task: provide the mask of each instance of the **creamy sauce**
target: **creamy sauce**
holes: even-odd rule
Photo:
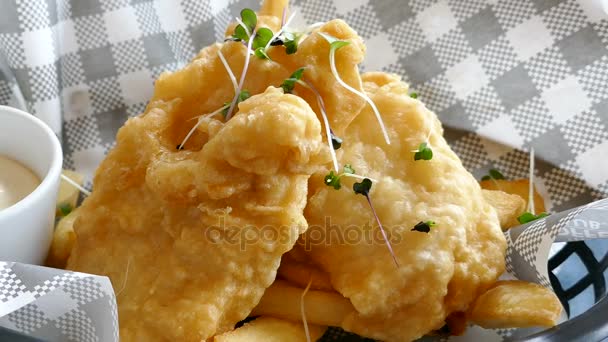
[[[40,184],[40,180],[37,175],[33,173],[30,169],[15,161],[6,157],[0,156],[0,211],[15,204],[24,198],[36,189],[36,187]]]

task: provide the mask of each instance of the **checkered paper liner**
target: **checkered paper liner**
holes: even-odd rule
[[[116,301],[110,280],[106,277],[11,262],[0,262],[0,326],[4,327],[49,341],[68,341],[89,342],[118,341],[118,326]]]
[[[608,189],[608,106],[608,18],[596,0],[292,0],[290,9],[298,13],[292,26],[303,27],[314,22],[338,18],[346,20],[366,41],[368,54],[360,69],[365,71],[380,70],[399,74],[408,82],[430,109],[436,112],[446,127],[446,137],[467,168],[477,176],[497,167],[508,178],[526,178],[528,168],[528,148],[533,147],[538,155],[536,181],[550,211],[561,211],[605,198]],[[153,91],[153,82],[162,71],[177,69],[189,61],[199,49],[223,38],[225,25],[244,7],[258,8],[258,0],[3,0],[0,15],[0,103],[22,108],[41,118],[62,138],[66,166],[86,175],[89,187],[94,170],[114,143],[116,132],[126,119],[142,112]]]

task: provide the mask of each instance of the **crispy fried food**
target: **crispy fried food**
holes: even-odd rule
[[[276,317],[293,321],[302,321],[300,302],[304,288],[294,286],[284,281],[276,280],[266,291],[259,303],[252,312],[252,315],[260,315]],[[305,312],[308,323],[325,326],[340,326],[345,318],[354,312],[354,308],[348,299],[335,292],[310,290],[306,293],[305,300]]]
[[[457,311],[466,311],[478,293],[493,284],[504,269],[506,243],[495,211],[484,199],[479,185],[448,146],[442,136],[443,130],[436,116],[418,101],[410,98],[406,84],[391,79],[395,76],[381,77],[375,74],[362,77],[370,96],[380,110],[389,132],[391,145],[385,143],[369,106],[365,107],[345,132],[340,162],[352,164],[357,174],[376,179],[370,195],[385,230],[390,234],[394,251],[400,267],[396,268],[376,225],[365,197],[356,195],[351,190],[353,182],[346,178],[341,181],[344,189],[338,191],[324,185],[323,178],[328,171],[316,173],[309,182],[310,197],[305,213],[309,224],[324,227],[334,232],[357,231],[361,239],[355,242],[330,240],[328,236],[319,243],[306,233],[302,242],[310,248],[310,257],[330,275],[333,287],[351,301],[356,310],[340,326],[358,334],[387,341],[403,341],[412,340],[442,327],[448,314]],[[426,140],[430,130],[430,144],[435,155],[428,161],[415,161],[413,151]],[[434,220],[437,225],[427,234],[411,230],[419,221]],[[326,226],[326,216],[331,216],[330,227]]]
[[[342,135],[344,131],[365,105],[365,101],[340,85],[332,74],[329,62],[329,43],[318,34],[314,33],[301,42],[295,55],[292,63],[296,63],[293,69],[300,67],[306,67],[305,79],[317,89],[323,99],[331,128],[336,134]],[[336,52],[336,64],[337,70],[342,80],[357,90],[362,91],[362,84],[357,65],[363,61],[366,48],[362,40],[353,29],[341,20],[331,20],[313,32],[323,32],[331,35],[341,40],[348,41],[348,45],[341,48]],[[314,109],[317,101],[313,93],[298,87],[298,95],[303,97]],[[373,128],[378,130],[378,123],[375,121]]]
[[[499,190],[506,193],[520,196],[525,202],[525,207],[528,208],[529,192],[529,179],[509,180],[497,180],[489,179],[491,180],[480,181],[480,185],[483,189],[492,190]],[[534,189],[534,204],[536,213],[541,213],[546,211],[545,203],[541,195],[537,191],[536,186]]]
[[[466,313],[462,312],[453,312],[446,318],[446,322],[450,335],[456,336],[460,336],[465,332],[467,324],[467,320]]]
[[[214,337],[214,342],[283,342],[287,341],[294,342],[307,342],[304,328],[302,322],[292,322],[270,317],[260,317],[232,331]],[[324,334],[326,327],[308,324],[311,341],[316,341]]]
[[[68,259],[71,253],[76,237],[73,228],[74,221],[75,221],[79,214],[79,207],[61,219],[57,225],[53,234],[53,238],[49,252],[47,256],[46,265],[50,267],[59,268],[65,268]]]
[[[293,95],[284,95],[281,90],[270,87],[262,94],[253,96],[239,105],[239,113],[226,123],[210,119],[197,140],[182,151],[175,150],[183,132],[178,122],[192,115],[183,103],[194,99],[159,100],[166,94],[157,94],[143,115],[130,119],[118,133],[117,144],[96,172],[93,194],[86,199],[74,226],[77,241],[68,263],[70,269],[109,276],[117,292],[121,341],[200,341],[233,328],[235,323],[245,318],[274,279],[282,254],[289,250],[307,225],[302,213],[306,202],[307,180],[321,159],[322,143],[319,122],[311,108],[301,99]],[[167,89],[167,83],[176,82],[186,75],[179,73],[174,80],[170,74],[161,78],[160,89]],[[198,88],[201,99],[216,87]]]
[[[555,325],[561,313],[562,306],[556,295],[550,290],[537,284],[517,280],[499,281],[489,290],[477,298],[470,314],[470,321],[485,328],[527,327],[540,326],[549,327]]]
[[[277,272],[277,276],[297,286],[304,288],[311,282],[310,290],[334,291],[329,278],[329,275],[307,260],[299,260],[292,252],[297,249],[295,248],[283,255],[280,266]]]
[[[524,213],[526,208],[526,201],[519,196],[514,194],[509,194],[499,190],[487,190],[483,189],[482,193],[486,201],[496,210],[502,230],[505,231],[512,227],[516,226],[520,224],[517,219],[520,215]]]

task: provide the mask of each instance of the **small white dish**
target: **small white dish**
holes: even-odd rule
[[[10,207],[0,210],[0,261],[14,261],[32,264],[43,264],[45,260],[52,238],[56,202],[62,169],[63,157],[61,146],[57,137],[45,123],[32,115],[17,109],[0,105],[0,155],[10,158],[29,168],[40,178],[41,182],[35,190],[20,201]]]

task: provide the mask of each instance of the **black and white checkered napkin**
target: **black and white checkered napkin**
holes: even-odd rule
[[[336,18],[345,19],[367,41],[368,55],[362,66],[362,70],[382,70],[400,74],[419,94],[420,99],[439,115],[446,127],[446,137],[467,168],[477,175],[485,174],[489,168],[498,168],[509,178],[527,178],[528,154],[522,151],[534,147],[538,156],[536,181],[551,211],[561,211],[603,198],[608,194],[608,114],[608,17],[597,0],[293,0],[291,10],[298,12],[293,27]],[[0,103],[23,108],[44,120],[62,137],[66,167],[75,169],[90,178],[104,155],[113,145],[116,132],[128,117],[141,113],[153,91],[153,81],[163,71],[176,69],[189,61],[198,50],[213,42],[222,40],[225,26],[243,7],[257,8],[259,0],[3,0],[0,12]]]
[[[118,328],[115,296],[109,278],[42,267],[9,262],[0,262],[0,326],[14,330],[49,341],[70,341],[89,342],[118,341]]]

